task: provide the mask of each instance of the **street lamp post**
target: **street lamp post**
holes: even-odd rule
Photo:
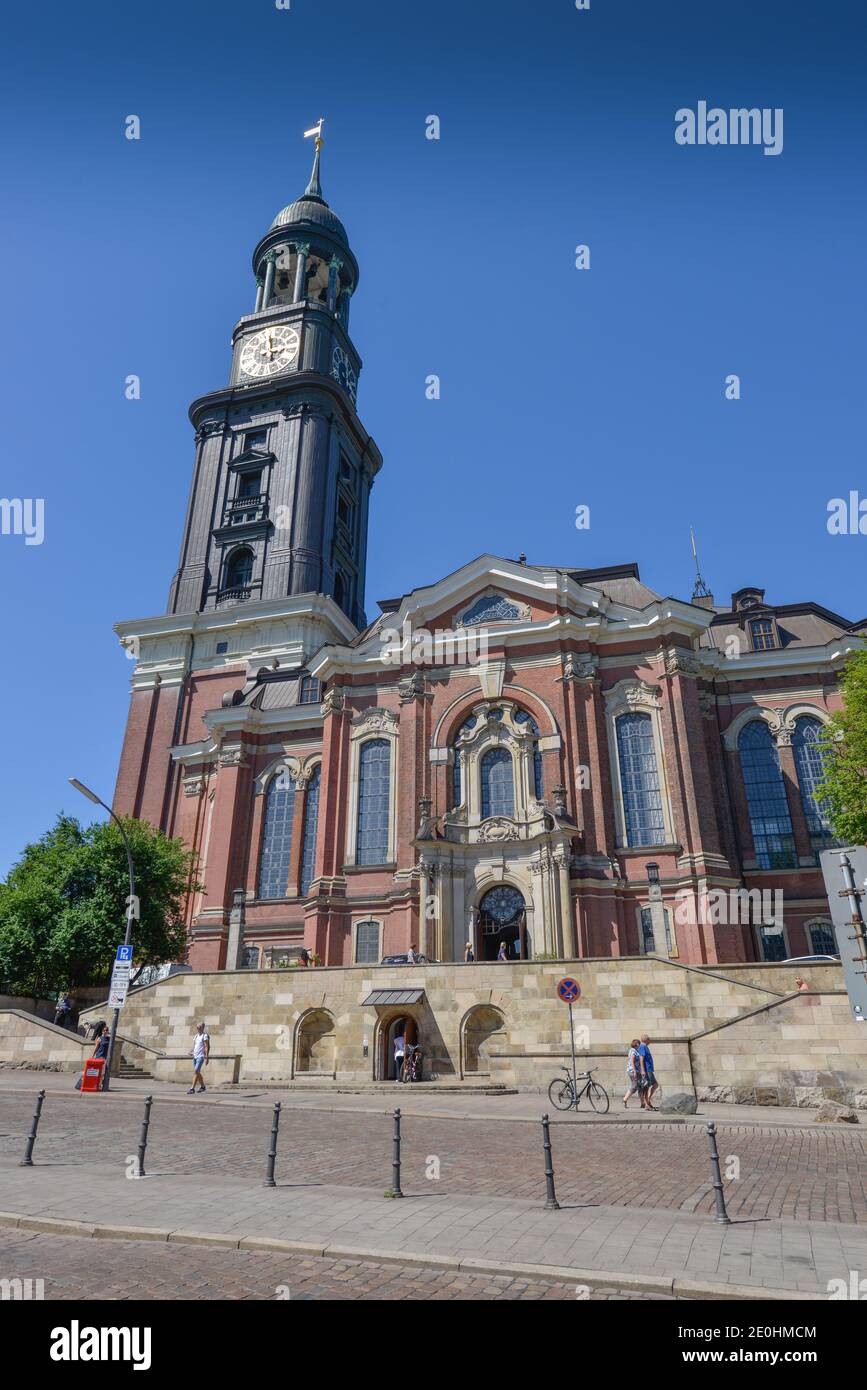
[[[90,801],[106,810],[119,829],[127,853],[129,881],[129,894],[127,902],[127,913],[124,945],[128,947],[131,943],[133,923],[136,919],[136,905],[133,858],[129,841],[121,821],[109,806],[105,803],[92,791],[76,778],[69,778],[70,784]],[[109,1047],[107,1056],[102,1089],[107,1092],[110,1088],[110,1079],[119,1018],[119,1008],[114,1008],[110,1031]]]
[[[660,881],[659,866],[656,862],[648,862],[645,867],[648,880],[648,891],[654,947],[654,952],[658,955],[667,958],[669,954],[667,946],[665,911],[662,900],[662,889]]]

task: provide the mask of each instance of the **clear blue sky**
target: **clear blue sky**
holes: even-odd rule
[[[45,543],[0,535],[3,767],[0,873],[60,810],[89,812],[65,781],[73,773],[111,797],[127,707],[130,668],[111,630],[114,620],[161,613],[176,561],[193,457],[188,401],[227,380],[231,326],[252,304],[251,251],[278,209],[305,187],[311,150],[300,133],[324,113],[323,191],[347,226],[363,274],[351,325],[364,361],[358,408],[386,458],[372,501],[368,603],[437,578],[483,550],[575,567],[635,560],[652,587],[688,597],[693,583],[687,526],[696,523],[705,576],[720,597],[747,583],[765,586],[775,602],[812,598],[855,620],[865,616],[865,538],[826,535],[827,499],[867,485],[864,455],[865,8],[860,0],[594,0],[588,13],[566,0],[441,0],[434,6],[391,0],[296,0],[283,12],[269,0],[148,0],[142,4],[44,2],[5,11],[3,60],[4,204],[0,282],[5,431],[0,496],[45,498]],[[784,107],[784,153],[770,158],[756,148],[676,146],[673,113],[697,105]],[[575,244],[591,245],[591,271],[574,270]],[[141,375],[142,400],[124,400],[124,376]],[[725,401],[723,379],[739,373],[743,399]],[[123,138],[127,114],[142,118],[140,143]],[[442,400],[425,400],[427,374],[442,376]],[[575,506],[591,505],[591,530],[575,531]],[[441,117],[441,141],[424,139],[425,116]]]

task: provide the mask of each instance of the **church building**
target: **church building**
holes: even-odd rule
[[[364,610],[369,505],[382,458],[356,409],[361,362],[349,331],[360,275],[344,226],[322,195],[318,137],[312,173],[302,197],[281,210],[254,250],[255,301],[235,327],[229,383],[192,402],[196,458],[178,565],[164,615],[119,623],[116,632],[135,659],[130,709],[114,803],[115,811],[147,820],[196,850],[200,884],[188,902],[189,962],[197,970],[280,968],[306,951],[326,965],[369,964],[412,947],[432,961],[463,961],[469,943],[476,960],[611,957],[654,953],[687,965],[769,960],[835,951],[817,851],[834,842],[815,789],[821,774],[821,730],[841,701],[838,674],[849,653],[864,648],[867,628],[809,601],[784,603],[752,583],[718,603],[700,580],[690,599],[658,594],[630,561],[592,570],[484,553],[441,579],[384,600],[370,621]]]

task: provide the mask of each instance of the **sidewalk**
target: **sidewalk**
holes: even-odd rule
[[[357,1092],[332,1086],[307,1086],[291,1089],[270,1085],[257,1087],[255,1082],[219,1089],[209,1089],[205,1096],[188,1099],[185,1085],[151,1080],[113,1080],[108,1096],[83,1096],[82,1104],[105,1103],[112,1099],[141,1101],[146,1096],[188,1104],[271,1108],[279,1100],[283,1109],[294,1108],[385,1115],[399,1106],[403,1114],[442,1118],[481,1120],[538,1121],[542,1113],[549,1113],[552,1121],[650,1124],[703,1124],[713,1119],[718,1126],[821,1130],[840,1129],[860,1134],[867,1125],[867,1111],[860,1112],[860,1125],[815,1124],[814,1109],[700,1103],[695,1117],[669,1114],[644,1115],[633,1101],[625,1111],[619,1095],[613,1098],[608,1116],[598,1117],[584,1104],[577,1114],[556,1111],[544,1092],[512,1092],[492,1095],[437,1093],[435,1085],[395,1086],[388,1091]],[[0,1071],[0,1095],[25,1092],[34,1095],[42,1088],[49,1094],[74,1095],[74,1073]]]
[[[274,1190],[227,1176],[150,1173],[142,1180],[127,1179],[116,1164],[11,1166],[7,1161],[0,1169],[0,1225],[86,1236],[171,1241],[389,1261],[508,1274],[535,1274],[592,1286],[604,1285],[708,1298],[827,1298],[829,1279],[849,1280],[849,1270],[867,1270],[867,1226],[785,1220],[743,1220],[724,1227],[710,1217],[660,1210],[576,1204],[551,1212],[539,1201],[438,1194],[435,1183],[400,1200],[386,1199],[381,1191],[280,1180]]]

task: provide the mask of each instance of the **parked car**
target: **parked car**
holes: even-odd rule
[[[381,960],[381,965],[405,965],[409,964],[407,953],[400,953],[400,954],[384,956]],[[432,958],[416,953],[416,963],[425,964],[438,963]]]
[[[827,963],[840,964],[840,957],[835,955],[826,955],[820,954],[789,958],[778,963],[781,964],[822,964]]]

